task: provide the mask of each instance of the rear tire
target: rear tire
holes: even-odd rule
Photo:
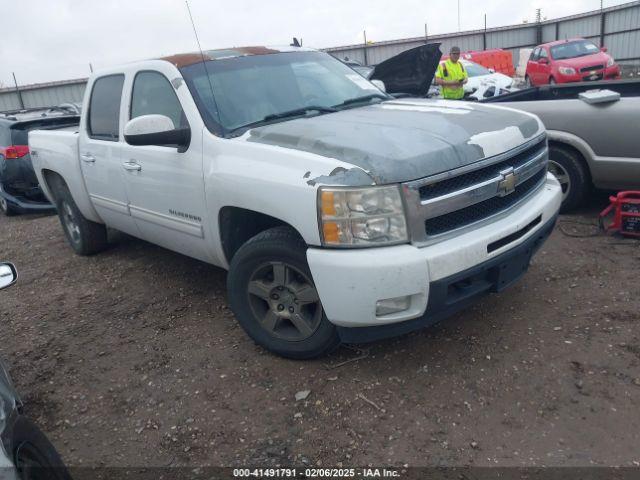
[[[340,343],[336,327],[328,320],[324,312],[306,260],[307,246],[295,231],[288,227],[277,227],[262,232],[252,238],[239,249],[232,259],[227,279],[228,293],[231,308],[241,326],[254,341],[266,349],[283,357],[295,359],[308,359],[325,355],[335,349]]]
[[[568,212],[584,204],[591,189],[591,182],[588,170],[581,158],[573,151],[565,147],[554,145],[549,146],[549,171],[555,175],[562,187],[563,199],[560,212],[564,213]]]
[[[17,213],[13,207],[8,202],[4,197],[0,196],[0,211],[6,216],[13,216],[17,214]]]
[[[65,236],[73,249],[77,254],[85,256],[95,254],[104,250],[107,246],[107,231],[105,225],[93,222],[85,218],[80,211],[67,187],[64,184],[57,187],[55,194],[56,200],[56,205]]]

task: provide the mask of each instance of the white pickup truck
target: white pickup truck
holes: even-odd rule
[[[553,229],[561,201],[561,186],[547,171],[548,150],[545,129],[536,116],[506,108],[457,102],[392,97],[328,54],[308,49],[252,47],[199,52],[134,63],[93,74],[88,83],[79,127],[73,129],[30,132],[29,141],[34,168],[45,194],[56,204],[66,238],[79,255],[95,254],[107,246],[107,226],[228,270],[228,299],[238,321],[256,343],[289,358],[309,358],[325,354],[342,342],[358,343],[403,333],[431,324],[460,309],[484,293],[501,290],[523,275],[533,254]]]

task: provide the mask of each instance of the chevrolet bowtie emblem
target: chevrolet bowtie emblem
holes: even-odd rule
[[[514,192],[517,182],[517,176],[512,167],[510,169],[499,172],[502,178],[498,185],[498,196],[505,196],[510,194]]]

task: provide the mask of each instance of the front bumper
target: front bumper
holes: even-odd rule
[[[613,66],[593,71],[581,72],[571,75],[565,75],[558,73],[555,80],[559,83],[574,83],[595,81],[621,79],[621,74],[619,66],[615,65]]]
[[[553,176],[548,173],[545,185],[525,202],[497,220],[450,239],[422,248],[406,245],[358,250],[346,250],[311,248],[307,251],[308,262],[328,319],[340,328],[343,341],[362,342],[403,333],[434,323],[466,305],[481,294],[506,288],[525,271],[531,256],[552,230],[561,202],[561,188]],[[410,296],[409,308],[399,313],[376,317],[376,304],[379,300]],[[507,273],[499,274],[503,265]]]

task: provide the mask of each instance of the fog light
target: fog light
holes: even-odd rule
[[[389,299],[379,300],[376,304],[376,316],[382,316],[400,312],[404,311],[410,308],[411,298],[410,296],[403,296]]]

